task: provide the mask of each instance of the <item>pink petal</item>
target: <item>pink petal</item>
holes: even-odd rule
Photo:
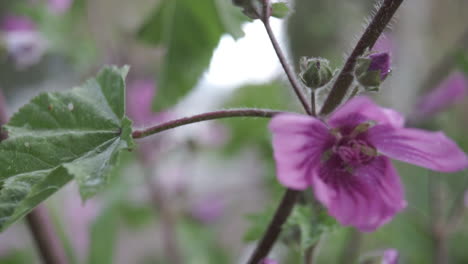
[[[415,110],[415,116],[418,118],[427,118],[462,100],[468,93],[468,80],[463,73],[459,72],[455,72],[446,79],[435,89],[431,92],[420,99]]]
[[[380,124],[387,124],[396,127],[403,127],[405,120],[401,114],[391,109],[381,107],[376,104],[368,97],[361,96],[353,98],[333,112],[328,121],[329,124],[333,127],[341,127],[344,125],[357,125],[360,123],[368,121],[374,121]]]
[[[329,214],[336,218],[342,225],[349,226],[353,226],[363,231],[373,231],[390,220],[395,214],[406,206],[406,202],[404,199],[403,188],[396,170],[388,159],[382,156],[377,158],[369,164],[356,169],[352,174],[339,168],[334,162],[323,164],[316,174],[313,178],[313,185],[315,196],[328,208]]]
[[[368,130],[367,135],[369,141],[377,148],[379,152],[392,158],[437,171],[446,172],[453,172],[462,170],[468,167],[468,157],[455,143],[441,132],[429,132],[418,129],[402,128],[396,129],[390,126],[376,126]]]
[[[276,162],[277,175],[280,182],[285,186],[293,189],[302,190],[306,189],[311,183],[311,172],[320,161],[321,156],[324,151],[333,144],[334,138],[329,132],[326,126],[319,120],[309,116],[294,114],[281,114],[274,117],[270,123],[269,127],[273,135],[273,143],[274,155]]]

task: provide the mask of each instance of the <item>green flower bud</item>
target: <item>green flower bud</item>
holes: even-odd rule
[[[303,57],[300,62],[300,68],[301,70],[300,77],[303,83],[309,88],[314,89],[324,86],[333,78],[333,73],[329,65],[329,61],[325,59],[321,58],[309,58]]]

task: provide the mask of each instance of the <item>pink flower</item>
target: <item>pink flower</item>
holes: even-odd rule
[[[356,97],[333,113],[327,122],[308,116],[296,114],[281,114],[274,117],[269,126],[273,134],[273,146],[278,178],[283,185],[292,189],[301,190],[312,187],[318,200],[326,206],[329,212],[333,216],[343,225],[356,227],[363,231],[372,231],[389,221],[394,215],[406,206],[402,185],[397,172],[388,157],[438,171],[451,172],[462,170],[468,166],[468,158],[464,152],[459,149],[455,143],[440,132],[429,132],[422,130],[403,127],[404,117],[393,110],[379,107],[366,97]]]
[[[453,73],[441,83],[438,87],[428,94],[421,98],[417,104],[415,116],[418,118],[426,118],[433,115],[458,102],[466,96],[468,92],[468,79],[460,72]]]
[[[399,262],[399,252],[395,249],[387,249],[386,251],[385,249],[382,259],[381,264],[398,264]]]
[[[8,15],[2,21],[0,25],[1,35],[1,40],[7,51],[9,56],[13,61],[18,69],[23,69],[38,63],[41,59],[45,52],[47,47],[47,42],[40,32],[38,32],[34,23],[27,17]]]
[[[73,0],[48,0],[48,5],[50,10],[54,13],[58,14],[62,14],[69,10],[73,3]]]

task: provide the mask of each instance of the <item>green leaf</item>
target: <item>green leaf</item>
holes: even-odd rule
[[[158,94],[154,100],[154,108],[158,111],[174,105],[194,87],[203,73],[208,67],[214,50],[223,34],[227,33],[238,39],[243,35],[241,25],[246,19],[238,9],[225,0],[162,0],[147,22],[140,29],[139,36],[143,41],[155,45],[162,45],[167,50],[158,75]]]
[[[117,239],[119,219],[119,208],[117,202],[111,202],[106,209],[102,210],[99,216],[93,223],[91,227],[91,237],[90,239],[91,243],[89,249],[89,254],[87,263],[92,264],[112,264],[114,261],[114,252]]]
[[[293,109],[289,104],[290,102],[288,92],[289,90],[280,83],[276,81],[274,82],[258,85],[247,85],[235,90],[233,95],[229,99],[223,106],[227,108],[268,108],[287,111]],[[230,120],[221,121],[232,130],[231,139],[228,144],[224,149],[228,153],[234,153],[246,146],[263,145],[268,149],[268,155],[271,156],[271,135],[268,131],[267,125],[270,120],[264,119],[232,119]]]
[[[81,86],[65,92],[44,93],[34,98],[14,115],[6,126],[10,138],[0,143],[0,230],[2,230],[26,214],[72,179],[78,182],[83,199],[87,199],[107,184],[110,171],[116,162],[120,151],[134,146],[131,136],[131,122],[125,117],[125,77],[129,68],[108,67],[102,70],[95,79],[91,79]]]
[[[272,11],[271,15],[274,17],[279,18],[284,18],[289,14],[290,10],[288,4],[285,2],[277,2],[272,4]]]
[[[294,209],[292,214],[287,221],[286,228],[293,229],[298,229],[300,234],[300,250],[302,254],[309,248],[317,243],[321,235],[328,232],[333,231],[337,226],[337,222],[331,217],[322,209],[318,207],[314,209],[319,211],[313,212],[310,205],[297,205]]]
[[[468,52],[459,52],[459,54],[457,54],[458,61],[458,65],[463,72],[468,75]]]

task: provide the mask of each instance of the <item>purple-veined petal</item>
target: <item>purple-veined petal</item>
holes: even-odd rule
[[[367,121],[374,121],[380,124],[387,124],[396,127],[403,127],[405,120],[401,114],[391,109],[381,107],[374,103],[369,97],[359,96],[350,100],[334,112],[333,112],[328,121],[329,125],[333,127],[340,127],[348,125],[354,126]]]
[[[280,182],[285,186],[293,189],[302,190],[306,189],[311,183],[311,177],[313,169],[320,163],[321,156],[325,150],[332,145],[335,139],[329,132],[328,128],[319,120],[309,116],[294,114],[281,114],[274,117],[270,123],[269,127],[273,135],[273,141],[274,157],[276,161],[277,176]]]
[[[377,228],[386,223],[399,211],[406,207],[406,202],[404,199],[403,188],[398,175],[390,160],[385,157],[381,156],[375,158],[371,163],[357,168],[352,173],[346,170],[340,169],[339,161],[332,158],[320,167],[313,176],[313,185],[315,196],[327,207],[329,214],[336,218],[342,225],[349,226],[353,226],[363,231],[373,231]]]
[[[395,159],[437,171],[446,172],[453,172],[462,170],[468,167],[468,157],[455,143],[441,132],[430,132],[418,129],[406,128],[402,128],[396,129],[390,126],[375,126],[367,131],[367,138],[377,149],[381,153]]]

